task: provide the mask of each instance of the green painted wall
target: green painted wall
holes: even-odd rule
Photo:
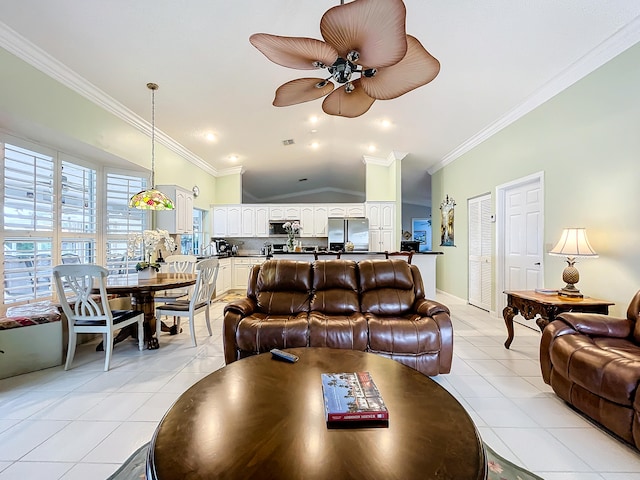
[[[231,174],[218,177],[216,181],[215,204],[238,204],[242,203],[242,175],[239,173],[235,174]]]
[[[69,154],[104,164],[120,163],[123,167],[138,171],[151,169],[151,142],[149,136],[6,51],[0,48],[0,127],[12,134],[59,150]],[[215,194],[215,177],[204,171],[170,150],[156,142],[155,150],[156,170],[156,183],[177,185],[190,190],[197,183],[202,193],[194,202],[195,207],[207,209],[213,201]],[[140,88],[140,95],[150,95],[143,84]],[[158,113],[161,102],[156,101],[156,118],[162,117]]]
[[[371,163],[366,163],[365,179],[366,179],[365,189],[366,195],[366,201],[396,201],[396,161],[389,166],[378,165]]]
[[[624,315],[632,295],[640,288],[640,216],[637,209],[640,204],[640,136],[638,129],[640,122],[640,44],[628,50],[449,165],[436,172],[432,177],[434,249],[445,253],[437,261],[437,288],[461,298],[467,299],[468,252],[467,199],[491,191],[495,211],[495,187],[537,172],[544,172],[544,237],[545,251],[550,250],[564,227],[579,226],[586,227],[592,245],[601,257],[582,261],[577,266],[581,275],[578,288],[587,295],[614,301],[613,314]],[[447,194],[456,200],[455,219],[455,247],[439,247],[440,217],[438,207]],[[562,288],[561,276],[565,263],[562,258],[544,254],[544,283],[547,288]],[[497,293],[494,286],[494,306]]]

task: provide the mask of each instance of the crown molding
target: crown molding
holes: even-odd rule
[[[231,167],[219,170],[217,170],[217,175],[215,176],[219,177],[236,174],[240,174],[241,175],[245,173],[245,170],[243,166],[237,166],[235,167]]]
[[[55,80],[79,94],[103,109],[114,115],[148,136],[151,136],[152,125],[133,112],[47,53],[32,43],[5,24],[0,21],[0,46],[51,78]],[[156,128],[156,141],[186,160],[213,176],[218,176],[217,170],[209,164],[166,134]]]
[[[428,169],[428,173],[432,174],[454,161],[506,127],[519,119],[597,69],[640,41],[640,16],[636,18],[568,67],[536,91],[523,102],[461,144],[457,148],[446,154],[440,162]]]

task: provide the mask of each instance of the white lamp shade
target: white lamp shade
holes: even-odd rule
[[[598,254],[594,250],[590,244],[587,237],[585,228],[565,228],[563,231],[560,239],[554,247],[549,253],[551,255],[570,257],[598,257]]]

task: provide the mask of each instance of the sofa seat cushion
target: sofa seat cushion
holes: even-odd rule
[[[365,315],[369,330],[369,346],[371,351],[378,353],[387,353],[420,355],[440,352],[441,348],[440,332],[437,324],[432,318],[411,314],[404,316],[381,317],[370,313]]]
[[[368,331],[366,319],[362,314],[356,313],[349,315],[329,315],[319,312],[311,312],[309,316],[309,346],[314,347],[323,347],[349,349],[364,351],[367,349],[368,339]]]
[[[282,348],[305,347],[308,343],[308,327],[307,312],[293,315],[273,315],[261,313],[255,313],[240,320],[236,333],[236,341],[239,348],[245,351],[259,353],[266,352],[274,348]]]
[[[551,359],[555,369],[567,379],[598,396],[620,405],[632,406],[636,398],[636,393],[640,379],[640,347],[626,339],[605,337],[589,337],[581,335],[562,335],[554,341],[551,351]]]

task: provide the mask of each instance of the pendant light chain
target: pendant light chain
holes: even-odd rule
[[[157,84],[153,83],[148,83],[147,86],[152,92],[152,130],[151,135],[152,143],[152,147],[151,151],[152,155],[152,162],[151,187],[155,189],[155,91],[159,88]]]

